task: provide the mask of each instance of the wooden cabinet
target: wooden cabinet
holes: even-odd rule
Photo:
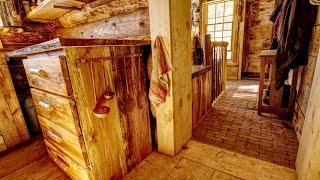
[[[29,133],[27,129],[17,97],[15,91],[11,78],[8,67],[6,63],[4,55],[0,55],[0,152],[15,146],[15,145],[20,144],[29,140]]]
[[[23,61],[33,97],[49,155],[58,166],[74,179],[105,179],[120,178],[141,162],[152,151],[149,116],[149,105],[147,97],[144,54],[149,47],[150,41],[132,40],[88,40],[66,39],[56,39],[51,41],[9,53],[8,56],[26,56]]]

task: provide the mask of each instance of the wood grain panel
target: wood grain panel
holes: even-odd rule
[[[56,95],[32,88],[31,91],[36,110],[39,115],[53,122],[63,128],[67,130],[77,136],[81,136],[82,134],[78,118],[76,106],[75,102],[71,99],[66,98],[58,95]]]
[[[26,73],[30,86],[43,90],[64,96],[68,96],[72,95],[72,91],[66,65],[65,58],[61,56],[57,57],[43,57],[23,60],[24,68],[25,66]]]
[[[106,57],[110,56],[109,48],[105,47],[88,48],[82,47],[84,48],[67,48],[65,49],[70,77],[74,93],[83,134],[88,150],[89,159],[92,164],[92,171],[93,179],[102,179],[121,178],[126,171],[125,143],[122,138],[123,132],[123,128],[120,122],[118,106],[116,98],[114,98],[105,104],[111,109],[106,118],[98,118],[92,113],[96,105],[96,98],[93,83],[93,77],[91,71],[91,66],[100,65],[93,63],[83,63],[76,65],[76,60],[87,58],[87,59],[94,58]],[[112,67],[109,65],[104,67],[105,71],[112,72]],[[112,83],[106,82],[105,82],[107,86],[112,86]],[[100,78],[104,78],[104,76],[100,76]]]
[[[54,164],[50,158],[46,155],[40,159],[30,163],[30,164],[16,171],[1,179],[2,180],[11,180],[15,179],[16,180],[31,179],[35,179],[58,180],[56,179],[63,180],[69,180],[69,178]]]
[[[13,123],[14,123],[17,130],[18,135],[21,143],[28,141],[30,138],[30,137],[23,114],[21,108],[19,107],[12,115],[13,119]]]
[[[129,14],[121,15],[111,18],[107,20],[104,19],[96,22],[85,24],[81,26],[77,26],[70,28],[61,28],[56,31],[56,37],[75,38],[110,38],[115,39],[115,38],[119,39],[126,38],[137,38],[137,37],[141,38],[148,39],[150,35],[149,18],[149,14],[148,9],[142,9],[135,12]],[[128,27],[130,27],[130,31],[128,31]]]
[[[6,152],[0,155],[0,178],[1,179],[6,176],[21,168],[26,166],[32,162],[36,161],[43,157],[47,154],[46,152],[45,145],[42,138],[35,139],[32,143],[27,146],[20,147],[20,148],[15,151],[9,151],[7,154]]]
[[[82,149],[81,144],[81,137],[78,137],[62,128],[56,125],[50,121],[40,116],[38,116],[39,121],[43,132],[46,144],[49,142],[57,147],[63,152],[72,158],[79,163],[84,166],[88,165],[87,164],[85,156],[85,150]]]
[[[47,149],[49,157],[56,163],[56,165],[60,167],[67,175],[73,179],[78,179],[85,180],[90,179],[90,177],[88,169],[80,165],[62,152],[62,151],[57,148],[52,144],[50,142],[46,141]]]
[[[148,5],[148,1],[146,0],[120,0],[122,1],[116,0],[97,0],[93,2],[86,4],[80,11],[76,10],[66,14],[63,16],[59,18],[59,21],[65,29],[66,28],[74,27],[78,26],[101,20],[107,20],[111,18],[112,17],[119,16],[135,12],[141,9],[146,9]]]
[[[5,143],[7,147],[11,147],[15,145],[20,143],[20,140],[18,132],[14,123],[12,114],[11,114],[7,104],[5,100],[4,102],[0,103],[0,111],[1,109],[0,116],[0,130],[1,134],[4,139]],[[0,99],[4,100],[5,99],[5,95],[0,88]]]
[[[129,170],[133,169],[136,166],[146,157],[152,152],[151,145],[151,137],[149,115],[149,105],[147,97],[146,82],[146,67],[142,57],[140,56],[128,58],[122,58],[118,59],[117,57],[121,57],[125,55],[136,54],[141,54],[142,50],[141,47],[111,47],[113,54],[116,58],[113,62],[115,68],[114,75],[115,87],[117,92],[118,104],[124,104],[124,111],[120,109],[120,117],[126,129],[125,134],[126,140],[128,144],[126,156]]]
[[[4,140],[5,145],[9,148],[20,143],[27,141],[30,137],[23,117],[21,111],[20,107],[11,78],[9,70],[5,60],[4,56],[0,56],[0,102],[1,100],[0,107],[0,133]]]
[[[4,141],[3,137],[0,135],[0,152],[5,151],[7,148]]]
[[[210,109],[212,104],[212,69],[201,74],[200,74],[192,79],[193,100],[192,105],[193,110],[192,111],[193,115],[192,122],[194,128],[197,124]]]
[[[109,47],[108,46],[91,48],[87,47],[80,48],[66,49],[68,67],[71,80],[74,91],[82,129],[88,149],[90,160],[95,168],[93,170],[94,178],[99,179],[120,178],[129,170],[136,166],[145,157],[152,151],[151,146],[150,126],[149,121],[148,103],[144,106],[139,107],[138,99],[137,97],[139,88],[142,92],[142,99],[146,97],[145,79],[143,74],[138,72],[143,70],[143,68],[139,69],[139,59],[142,67],[143,62],[140,56],[141,50],[139,46],[125,47],[126,46]],[[98,118],[93,114],[93,110],[105,91],[112,91],[116,93],[116,97],[105,102],[104,105],[110,108],[109,114],[104,118]],[[87,61],[79,62],[77,59],[84,59]],[[143,85],[139,87],[139,82]]]

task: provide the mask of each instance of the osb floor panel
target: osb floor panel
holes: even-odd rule
[[[232,81],[228,82],[227,91],[218,99],[213,107],[200,123],[197,125],[193,131],[193,139],[197,141],[203,142],[214,146],[223,148],[232,151],[287,167],[294,168],[298,147],[298,143],[295,132],[286,128],[282,123],[282,121],[274,117],[264,115],[260,116],[257,113],[258,85],[259,81],[249,80],[243,80],[239,81]]]
[[[184,179],[198,179],[204,180],[208,179],[217,180],[259,179],[264,180],[292,180],[296,179],[296,175],[295,170],[246,156],[219,148],[191,140],[181,152],[176,157],[170,157],[157,152],[154,152],[150,155],[139,165],[124,178],[127,179]]]
[[[36,138],[30,143],[16,148],[8,152],[0,153],[0,180],[25,180],[27,179],[40,180],[46,179],[47,180],[59,179],[60,180],[69,179],[52,161],[48,156],[46,150],[44,142],[42,138]]]

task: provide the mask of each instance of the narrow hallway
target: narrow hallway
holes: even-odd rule
[[[229,81],[227,87],[227,91],[219,97],[215,104],[209,112],[199,124],[193,129],[193,139],[197,141],[249,156],[255,158],[291,168],[295,168],[295,163],[298,147],[298,142],[294,130],[287,129],[279,118],[266,115],[259,116],[257,113],[258,82],[253,80],[243,80],[239,81]]]

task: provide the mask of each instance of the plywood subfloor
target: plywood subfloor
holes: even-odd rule
[[[225,179],[236,180],[241,179],[282,180],[292,180],[296,179],[296,174],[295,170],[260,160],[222,149],[191,140],[181,152],[176,157],[171,157],[155,152],[154,152],[149,156],[137,167],[124,178],[127,179],[202,179],[200,180],[212,179],[227,180]]]
[[[51,160],[48,156],[46,150],[44,142],[42,138],[35,138],[32,142],[16,148],[8,152],[0,153],[0,180],[23,180],[27,179],[40,180],[44,179],[48,180],[55,179],[63,180],[68,178]]]
[[[298,147],[297,137],[293,129],[289,129],[282,124],[283,121],[274,116],[266,115],[258,116],[257,111],[258,85],[259,81],[251,80],[239,80],[237,81],[229,81],[228,83],[226,92],[218,99],[210,111],[196,127],[193,131],[193,139],[197,141],[209,144],[221,148],[266,161],[294,169]]]

